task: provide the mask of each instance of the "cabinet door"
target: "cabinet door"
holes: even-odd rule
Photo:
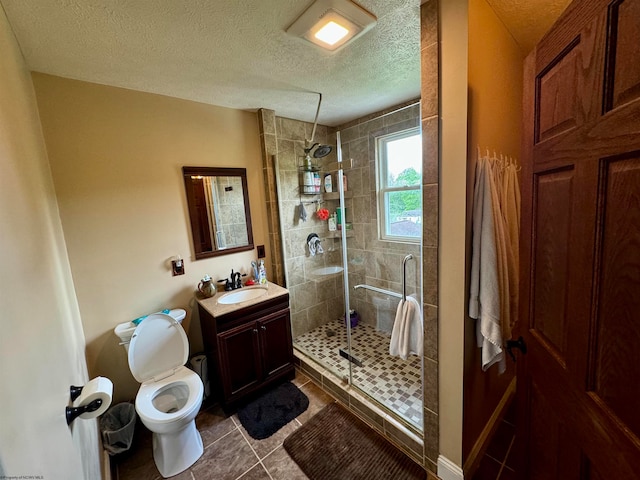
[[[266,378],[272,375],[278,374],[281,370],[292,365],[293,357],[292,341],[290,323],[290,313],[288,307],[287,309],[273,314],[258,321],[258,326],[260,330],[261,345],[263,356],[264,374]]]
[[[261,381],[262,377],[260,350],[258,336],[259,335],[256,322],[249,323],[219,334],[221,377],[225,400],[233,396],[241,395],[244,390],[252,388],[256,384]]]

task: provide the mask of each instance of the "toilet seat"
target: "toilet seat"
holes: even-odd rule
[[[152,422],[156,424],[165,424],[178,420],[187,416],[192,412],[193,408],[199,408],[203,395],[204,387],[200,378],[197,374],[186,367],[183,366],[178,368],[174,374],[161,380],[153,382],[146,382],[142,384],[136,397],[135,404],[138,413],[143,421]],[[188,396],[184,405],[177,411],[170,413],[166,413],[159,410],[154,406],[153,402],[158,392],[162,391],[165,387],[180,386],[181,384],[186,386],[188,390]]]
[[[128,361],[130,369],[135,379],[142,384],[150,380],[158,381],[171,375],[180,367],[184,366],[187,361],[189,348],[187,336],[182,327],[172,316],[161,313],[156,313],[148,316],[137,326],[131,338],[128,355]]]
[[[147,316],[136,328],[131,338],[128,355],[130,369],[133,375],[141,384],[135,402],[137,412],[144,421],[159,424],[167,424],[188,416],[195,408],[199,408],[203,397],[204,387],[199,376],[184,366],[188,357],[188,339],[181,325],[170,315],[158,313]],[[176,412],[166,413],[158,409],[153,402],[157,395],[164,389],[170,394],[172,386],[178,391],[181,385],[187,388],[188,394],[186,402]]]

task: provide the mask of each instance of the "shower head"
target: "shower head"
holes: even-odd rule
[[[318,145],[313,154],[314,159],[315,158],[322,158],[330,154],[332,150],[332,147],[327,145]]]
[[[315,143],[309,147],[304,149],[305,154],[308,156],[312,156],[315,158],[322,158],[328,155],[332,151],[332,147],[328,145],[324,145],[317,143]],[[313,154],[310,153],[313,151]]]

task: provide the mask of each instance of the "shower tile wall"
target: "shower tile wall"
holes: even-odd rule
[[[420,106],[416,104],[387,115],[370,120],[367,116],[340,127],[343,158],[346,162],[348,187],[354,196],[346,201],[347,221],[352,222],[354,236],[348,240],[349,282],[351,286],[365,284],[397,292],[402,292],[402,260],[409,253],[414,254],[414,259],[407,262],[407,294],[416,294],[420,300],[420,247],[416,244],[383,241],[378,239],[378,232],[376,186],[376,164],[375,159],[376,137],[420,126]],[[361,322],[368,324],[390,334],[399,299],[361,289],[354,291],[350,291],[350,306],[360,314]],[[349,158],[352,162],[352,168],[349,168]]]
[[[341,274],[320,276],[313,273],[320,268],[342,264],[339,238],[330,238],[326,222],[315,217],[316,200],[323,202],[320,206],[334,212],[339,205],[338,200],[326,200],[320,195],[300,195],[299,166],[304,155],[305,138],[310,138],[313,124],[275,116],[271,110],[260,110],[260,119],[266,181],[271,197],[267,199],[272,250],[280,249],[278,242],[281,222],[283,256],[291,298],[293,338],[344,315],[343,283]],[[319,161],[323,173],[337,169],[335,130],[340,130],[348,192],[351,197],[346,199],[347,221],[354,225],[348,240],[349,281],[351,286],[363,283],[398,292],[402,292],[402,259],[410,252],[416,258],[407,263],[407,293],[421,295],[416,286],[420,283],[420,250],[419,245],[378,241],[376,198],[375,137],[420,125],[420,105],[415,105],[370,121],[367,116],[333,130],[321,125],[317,127],[314,141],[334,146],[334,152]],[[351,307],[358,311],[362,322],[390,333],[399,299],[361,289],[350,291]],[[311,233],[318,233],[325,254],[313,256],[309,254],[306,238]],[[307,222],[302,222],[298,216],[301,199],[307,212]],[[276,194],[275,175],[278,175],[279,188]],[[275,218],[279,207],[280,219]]]
[[[328,238],[327,222],[319,220],[315,214],[317,206],[316,201],[323,201],[322,195],[300,195],[299,167],[304,156],[305,139],[311,139],[313,124],[271,115],[272,111],[261,110],[261,128],[264,135],[262,144],[265,163],[265,175],[271,176],[267,181],[273,215],[269,213],[270,233],[273,237],[272,250],[276,246],[283,251],[283,260],[287,274],[286,285],[290,292],[291,322],[294,339],[300,335],[342,315],[344,310],[343,284],[341,274],[319,275],[315,273],[318,269],[328,266],[341,265],[340,239]],[[329,136],[327,126],[317,125],[314,141],[334,146],[333,153],[318,161],[322,168],[321,172],[327,171],[328,165],[336,165],[335,135]],[[315,232],[320,238],[324,253],[311,256],[307,246],[307,236]],[[327,201],[319,206],[334,211],[338,201]],[[301,200],[307,213],[307,221],[303,222],[299,216]],[[275,175],[278,176],[279,189],[276,198]],[[273,136],[265,132],[274,131]],[[277,216],[279,208],[279,219],[271,217]],[[281,227],[283,236],[279,234]]]

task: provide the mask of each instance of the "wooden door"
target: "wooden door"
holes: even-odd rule
[[[225,402],[229,402],[253,389],[263,379],[261,354],[260,352],[258,327],[256,322],[250,322],[224,332],[218,335],[219,344],[221,381],[223,388]]]
[[[285,369],[293,367],[293,353],[290,320],[290,312],[288,308],[287,309],[273,314],[259,321],[259,325],[265,377],[279,374]]]
[[[523,168],[522,172],[521,317],[518,333],[523,335],[529,352],[518,361],[520,479],[638,479],[640,473],[640,0],[575,0],[525,61]]]

